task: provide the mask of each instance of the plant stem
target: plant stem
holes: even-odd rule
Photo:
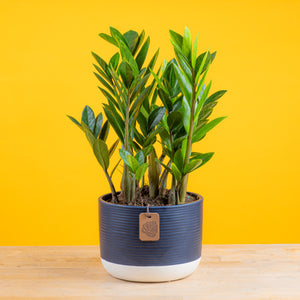
[[[122,190],[125,194],[125,200],[128,204],[132,199],[132,184],[130,178],[129,169],[128,167],[125,163],[123,168],[122,185]],[[129,148],[129,119],[130,99],[130,90],[128,90],[127,100],[126,107],[125,127],[124,142],[124,149],[130,153],[131,152]]]
[[[104,172],[106,176],[109,183],[112,195],[112,203],[115,203],[117,199],[117,194],[113,183],[111,178],[107,172],[106,168],[105,170],[104,168]]]
[[[194,69],[192,69],[192,80],[193,84],[192,93],[192,104],[191,111],[190,124],[188,136],[187,143],[186,151],[183,165],[183,169],[189,162],[190,154],[191,156],[192,144],[193,130],[194,124],[195,104],[196,104],[195,93],[195,88],[196,90],[195,83],[195,76]],[[182,179],[179,186],[179,198],[178,203],[181,204],[185,202],[185,197],[187,189],[188,178],[188,174],[185,174]]]
[[[149,183],[149,194],[151,198],[155,198],[158,194],[159,180],[159,168],[158,164],[155,160],[156,156],[154,151],[153,149],[149,156],[149,167],[148,171]]]

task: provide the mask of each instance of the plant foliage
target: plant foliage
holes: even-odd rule
[[[116,51],[108,61],[92,52],[95,62],[95,75],[99,82],[99,89],[106,101],[103,105],[103,110],[106,118],[105,122],[101,112],[96,118],[92,109],[87,106],[83,109],[81,123],[72,117],[68,116],[85,134],[87,139],[92,147],[94,154],[105,174],[109,183],[114,202],[117,195],[112,179],[114,172],[122,159],[123,162],[122,193],[128,204],[133,203],[137,196],[137,188],[143,187],[148,176],[150,198],[155,198],[165,193],[169,175],[171,179],[169,198],[169,204],[180,204],[185,202],[189,172],[193,172],[202,166],[211,159],[214,153],[204,153],[192,152],[192,146],[204,138],[209,131],[222,121],[226,117],[221,117],[209,120],[217,101],[225,94],[225,90],[218,91],[210,95],[211,83],[206,84],[206,78],[210,67],[216,55],[207,51],[198,55],[198,34],[193,44],[190,31],[186,26],[183,36],[170,29],[170,40],[174,48],[174,58],[169,61],[164,61],[161,67],[157,68],[156,63],[159,49],[147,60],[150,44],[150,37],[145,38],[145,32],[138,33],[132,30],[123,34],[114,28],[110,26],[110,34],[100,33],[100,37],[114,46]],[[107,139],[111,125],[118,138],[109,148],[107,144]],[[110,166],[111,157],[121,142],[121,146],[119,150],[120,159],[116,165]]]

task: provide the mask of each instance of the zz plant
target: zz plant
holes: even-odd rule
[[[224,95],[226,91],[222,90],[209,95],[211,83],[205,84],[207,74],[216,54],[208,51],[197,56],[198,40],[198,34],[193,45],[190,30],[186,27],[183,36],[170,29],[170,39],[174,48],[175,58],[168,62],[165,60],[160,68],[155,72],[154,70],[159,51],[146,63],[147,56],[150,44],[150,36],[145,40],[145,32],[138,33],[131,30],[122,35],[117,29],[110,27],[110,34],[101,33],[100,37],[115,46],[117,51],[107,62],[99,56],[92,52],[96,61],[94,73],[100,83],[99,89],[108,102],[103,104],[103,108],[106,118],[105,123],[101,112],[96,118],[92,109],[87,106],[83,109],[81,123],[72,117],[68,116],[85,134],[99,163],[102,167],[111,189],[113,203],[118,203],[118,196],[111,177],[122,161],[123,171],[121,186],[121,196],[127,204],[134,204],[137,198],[141,196],[139,190],[145,186],[148,175],[149,194],[150,198],[162,199],[167,189],[168,177],[172,178],[168,201],[169,204],[181,204],[185,202],[189,174],[202,166],[211,159],[214,153],[200,153],[192,151],[192,146],[204,138],[209,131],[226,117],[217,118],[210,121],[209,118],[220,97]],[[118,138],[112,145],[108,146],[106,142],[111,125]],[[120,141],[121,145],[119,152],[120,158],[116,165],[110,167],[111,158],[118,146]]]

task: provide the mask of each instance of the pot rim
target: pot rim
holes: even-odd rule
[[[155,206],[149,206],[149,208],[154,208],[165,209],[179,207],[184,207],[186,206],[195,204],[202,201],[203,203],[203,197],[199,194],[191,192],[186,192],[189,194],[196,195],[197,199],[198,200],[193,201],[193,202],[176,205]],[[103,198],[103,197],[111,195],[111,193],[108,193],[103,195],[98,198],[98,201],[107,204],[105,205],[109,205],[119,207],[123,207],[135,209],[144,209],[148,206],[133,205],[117,204],[105,201]],[[116,193],[118,194],[121,192],[119,191]]]

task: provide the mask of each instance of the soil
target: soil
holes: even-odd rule
[[[136,206],[147,206],[148,204],[151,206],[168,206],[172,205],[168,203],[169,196],[170,192],[170,190],[165,190],[164,194],[155,198],[151,198],[149,194],[149,186],[144,186],[142,189],[138,188],[136,191],[136,197],[133,202],[128,204],[126,203],[124,195],[120,192],[117,197],[117,201],[113,204],[127,205]],[[198,200],[197,196],[191,193],[186,193],[185,203],[190,203],[195,201]],[[104,200],[111,203],[112,199],[111,198],[110,199],[106,199]]]

